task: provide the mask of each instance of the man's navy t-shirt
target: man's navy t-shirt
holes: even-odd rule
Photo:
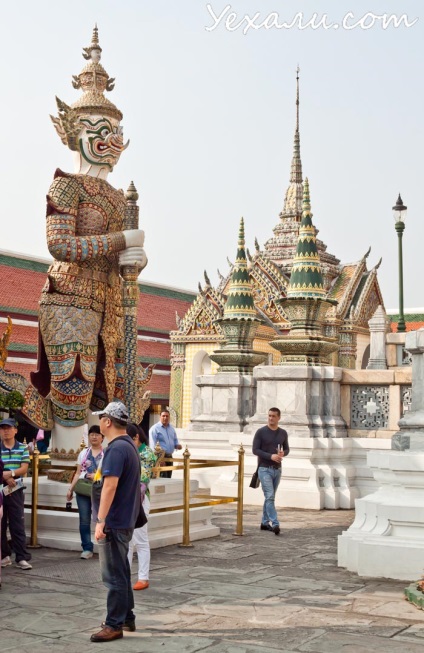
[[[138,453],[131,438],[127,435],[115,437],[105,450],[102,465],[102,476],[113,476],[119,478],[114,498],[106,519],[106,526],[115,529],[125,529],[134,528],[140,509],[140,463]]]

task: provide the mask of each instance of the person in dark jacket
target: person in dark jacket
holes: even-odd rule
[[[276,535],[280,535],[280,525],[275,507],[275,495],[281,479],[281,465],[283,458],[289,454],[288,433],[277,425],[282,414],[279,408],[273,407],[268,410],[268,421],[267,425],[257,430],[253,440],[252,451],[254,455],[258,456],[258,473],[265,499],[263,509],[263,513],[260,530],[273,531]]]

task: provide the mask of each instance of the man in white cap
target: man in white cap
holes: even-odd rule
[[[91,636],[92,642],[106,642],[123,637],[123,630],[135,631],[134,599],[132,590],[128,557],[129,544],[132,538],[134,527],[143,525],[139,520],[146,522],[141,506],[140,487],[140,463],[138,454],[133,442],[126,432],[126,428],[129,418],[127,409],[122,402],[115,401],[108,404],[104,410],[92,414],[99,415],[100,430],[109,444],[104,454],[101,472],[103,480],[103,485],[99,505],[93,496],[93,507],[97,514],[95,537],[98,545],[102,579],[108,590],[107,603],[107,617],[99,632]]]

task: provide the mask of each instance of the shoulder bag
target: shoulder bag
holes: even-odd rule
[[[259,469],[259,465],[258,465],[256,470],[252,476],[251,481],[249,485],[250,488],[256,489],[259,487],[260,483],[258,471]]]

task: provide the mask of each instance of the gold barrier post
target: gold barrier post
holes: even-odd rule
[[[39,459],[40,453],[38,449],[36,441],[35,440],[34,450],[32,456],[32,489],[31,512],[31,534],[29,548],[40,548],[37,537],[38,525],[38,490],[39,468]]]
[[[183,547],[193,547],[190,541],[190,453],[187,446],[186,447],[183,455],[184,459],[184,467],[183,490],[184,494],[183,501],[183,538],[182,543],[178,546]]]
[[[235,536],[243,536],[243,494],[244,472],[244,448],[241,442],[238,452],[239,456],[238,461],[238,488],[237,511],[237,521],[236,530],[234,533]]]

